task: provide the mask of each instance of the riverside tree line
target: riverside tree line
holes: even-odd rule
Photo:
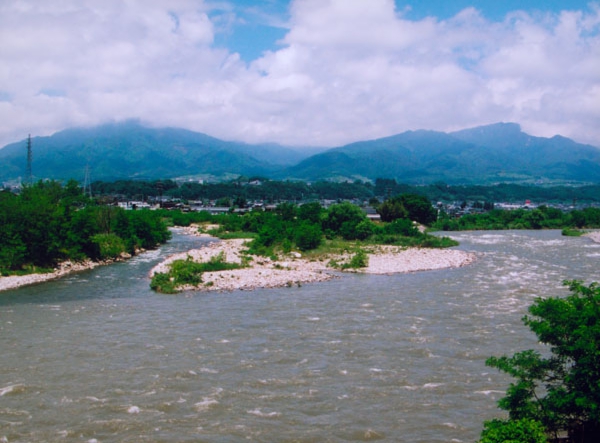
[[[99,200],[86,197],[75,180],[63,185],[54,181],[41,181],[32,185],[25,185],[18,195],[6,190],[0,192],[0,270],[4,273],[52,267],[61,261],[90,259],[97,260],[116,258],[125,253],[134,254],[136,250],[151,248],[167,240],[169,236],[165,221],[178,225],[187,224],[196,219],[207,221],[208,214],[193,215],[179,214],[175,211],[126,211],[116,206],[99,204]],[[434,208],[427,196],[417,193],[403,193],[386,199],[381,203],[377,200],[371,201],[384,223],[375,223],[369,220],[361,209],[349,203],[337,203],[326,209],[316,202],[302,204],[280,203],[275,212],[252,211],[244,216],[233,214],[217,219],[223,230],[250,232],[254,234],[253,249],[267,255],[275,246],[287,250],[294,248],[304,251],[317,248],[324,238],[340,237],[346,240],[368,241],[376,243],[437,247],[451,245],[451,241],[422,233],[413,225],[413,221],[437,230],[518,229],[566,228],[568,233],[574,233],[573,229],[600,227],[600,208],[591,207],[567,212],[544,206],[531,210],[503,210],[495,209],[479,214],[468,214],[458,218],[450,217]],[[377,185],[394,185],[380,180]]]
[[[127,211],[117,206],[99,204],[96,200],[86,197],[75,180],[63,185],[54,181],[41,181],[35,184],[23,186],[19,195],[5,190],[0,193],[0,269],[3,274],[19,272],[34,272],[52,267],[61,261],[72,260],[76,261],[114,259],[126,254],[134,254],[137,250],[155,247],[169,238],[168,224],[185,225],[195,221],[212,221],[218,223],[222,232],[249,232],[255,237],[252,246],[252,253],[268,255],[278,248],[284,251],[294,248],[305,251],[317,248],[325,238],[339,237],[345,240],[372,241],[382,243],[435,247],[455,245],[451,240],[422,233],[413,224],[412,220],[429,225],[435,218],[437,213],[425,197],[414,195],[403,196],[403,212],[383,226],[370,221],[360,208],[349,203],[340,203],[325,209],[315,202],[299,206],[289,203],[279,204],[275,212],[255,211],[242,215],[232,213],[221,216],[212,216],[207,213],[185,213],[163,210],[154,211],[146,210]]]
[[[70,181],[64,186],[54,181],[41,182],[31,185],[24,185],[18,195],[6,191],[0,192],[0,270],[3,274],[19,272],[33,272],[54,267],[57,263],[68,260],[76,261],[113,259],[125,254],[135,254],[136,250],[151,248],[166,241],[170,237],[170,233],[158,214],[148,211],[127,211],[115,206],[100,205],[85,196],[76,181]]]
[[[433,201],[480,202],[482,206],[486,203],[495,202],[523,202],[528,199],[534,202],[576,202],[600,203],[600,184],[581,186],[541,186],[510,184],[500,184],[492,186],[472,185],[448,185],[444,183],[437,183],[421,186],[398,183],[393,179],[378,178],[374,183],[364,181],[344,182],[318,181],[311,183],[300,181],[275,181],[260,177],[240,177],[229,182],[211,183],[186,182],[180,183],[170,179],[149,181],[121,180],[110,182],[97,181],[91,184],[94,195],[116,195],[129,199],[140,199],[150,196],[162,196],[186,200],[223,200],[232,203],[237,199],[241,201],[260,200],[271,203],[283,201],[330,200],[343,200],[358,199],[367,201],[371,199],[381,200],[401,194],[420,194]]]

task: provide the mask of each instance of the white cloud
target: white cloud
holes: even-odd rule
[[[538,15],[516,12],[501,22],[489,22],[472,7],[447,20],[428,19],[408,21],[391,0],[296,0],[291,3],[288,31],[278,51],[270,51],[247,67],[237,54],[213,47],[215,33],[222,31],[223,23],[211,21],[210,5],[197,0],[180,0],[173,2],[132,0],[124,1],[67,0],[59,2],[27,0],[0,2],[0,145],[24,138],[28,132],[39,136],[74,125],[95,124],[110,120],[137,118],[152,124],[185,127],[229,140],[270,141],[301,145],[333,145],[397,133],[409,129],[451,130],[499,121],[519,121],[528,132],[549,137],[557,133],[600,146],[600,10],[597,4],[585,11]],[[219,11],[225,11],[234,27],[234,6],[218,4]],[[213,20],[224,20],[221,12]]]

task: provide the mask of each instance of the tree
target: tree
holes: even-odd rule
[[[510,420],[532,419],[541,422],[549,433],[566,430],[574,441],[585,443],[596,442],[600,433],[600,287],[596,282],[586,286],[577,281],[565,281],[571,292],[570,296],[563,298],[554,297],[536,300],[529,310],[530,315],[524,317],[523,321],[537,336],[541,343],[550,346],[549,355],[543,355],[533,349],[519,352],[510,357],[492,357],[486,361],[487,365],[498,369],[516,378],[507,391],[507,395],[499,401],[500,408],[508,411]]]
[[[275,212],[280,216],[283,221],[290,221],[294,219],[296,215],[297,208],[295,204],[287,202],[277,205]]]
[[[322,206],[317,202],[311,202],[300,205],[297,211],[299,220],[305,220],[309,221],[313,223],[320,223],[321,219],[321,214],[323,210]]]
[[[545,215],[540,209],[535,209],[526,213],[523,218],[529,225],[533,229],[541,229],[543,222],[545,219]]]
[[[355,234],[356,227],[361,221],[368,220],[366,215],[359,207],[347,202],[332,205],[328,210],[326,216],[323,222],[323,227],[336,233],[338,233],[348,240],[356,239]]]
[[[365,240],[373,234],[376,229],[375,225],[369,220],[364,220],[356,225],[355,230],[355,238],[359,240]]]
[[[305,251],[317,248],[321,244],[322,238],[322,231],[320,226],[316,224],[311,223],[308,221],[302,221],[298,226],[295,231],[295,236],[294,240],[297,246],[301,251]]]
[[[399,198],[404,207],[408,212],[410,219],[419,223],[429,226],[437,220],[437,210],[433,207],[431,202],[427,197],[416,194],[404,194]]]
[[[397,219],[405,219],[409,217],[409,213],[408,212],[402,203],[399,197],[387,199],[377,208],[377,212],[380,216],[382,221],[387,222],[391,222]]]

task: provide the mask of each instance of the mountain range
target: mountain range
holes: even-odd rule
[[[517,123],[499,123],[448,133],[427,130],[409,131],[393,136],[350,144],[335,148],[294,148],[271,144],[253,144],[225,141],[204,134],[177,128],[148,128],[132,120],[89,128],[74,128],[58,132],[51,136],[32,138],[32,172],[35,179],[74,179],[82,181],[88,169],[92,180],[191,178],[215,180],[231,178],[241,175],[294,180],[373,180],[377,178],[392,178],[402,183],[423,184],[443,181],[449,184],[487,184],[497,182],[565,181],[574,182],[600,182],[600,149],[558,135],[551,138],[537,137],[524,133]],[[27,167],[27,140],[0,148],[0,181],[23,180]]]

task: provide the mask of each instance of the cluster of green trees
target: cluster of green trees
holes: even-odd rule
[[[211,222],[221,226],[213,234],[221,237],[234,236],[241,232],[252,237],[250,252],[259,255],[274,255],[275,250],[286,252],[296,249],[303,251],[315,250],[327,239],[340,238],[347,241],[359,241],[377,244],[392,244],[408,246],[437,247],[449,247],[457,244],[448,238],[434,236],[421,232],[415,225],[412,220],[428,225],[435,216],[436,212],[426,198],[418,195],[404,195],[399,197],[401,211],[389,216],[384,223],[373,223],[362,209],[348,202],[334,204],[325,209],[317,202],[303,204],[281,203],[273,213],[257,210],[243,214],[231,213],[220,215],[210,215],[206,212],[190,213],[163,211],[163,217],[173,217],[173,224],[184,225],[194,222]]]
[[[377,211],[380,215],[382,221],[387,222],[391,222],[400,218],[412,220],[427,226],[430,226],[435,223],[438,217],[437,211],[432,205],[428,198],[417,194],[402,194],[385,200],[382,204],[376,206]]]
[[[166,179],[168,180],[141,181],[143,180],[118,180],[111,182],[107,182],[97,181],[92,183],[91,186],[94,195],[113,195],[122,196],[129,199],[135,199],[142,200],[150,196],[169,195],[180,187],[174,180]]]
[[[148,211],[126,211],[118,207],[98,205],[84,195],[81,189],[75,181],[70,181],[64,186],[54,181],[41,181],[32,185],[25,185],[18,196],[5,190],[0,193],[0,270],[3,274],[30,269],[51,267],[64,260],[82,260],[88,258],[95,260],[119,257],[124,251],[133,255],[138,248],[151,248],[169,239],[170,233],[158,214]]]
[[[302,181],[274,181],[258,177],[251,177],[228,182],[214,183],[204,183],[186,182],[180,185],[171,180],[142,181],[124,180],[112,182],[92,182],[92,188],[95,195],[117,195],[132,199],[140,199],[150,196],[157,196],[162,195],[184,200],[219,200],[231,202],[236,200],[241,201],[260,200],[268,202],[312,200],[327,199],[333,200],[344,199],[362,199],[367,200],[374,196],[374,188],[372,184],[360,181],[352,183],[340,183],[321,181],[310,184]],[[261,184],[249,184],[257,182]]]
[[[504,398],[499,401],[499,407],[509,413],[507,420],[498,419],[485,422],[480,443],[504,443],[508,442],[543,443],[557,440],[561,432],[567,432],[570,442],[585,443],[596,443],[600,435],[600,286],[595,282],[587,286],[577,281],[565,281],[571,293],[567,298],[554,297],[538,299],[529,309],[529,315],[523,318],[524,323],[535,333],[540,343],[550,348],[542,353],[532,350],[519,351],[512,356],[490,357],[485,364],[513,376],[516,382],[511,383]]]
[[[359,207],[347,202],[335,204],[325,209],[317,202],[303,204],[281,203],[274,212],[255,210],[245,213],[230,212],[226,214],[212,215],[206,211],[196,212],[187,212],[160,210],[156,212],[175,225],[186,226],[192,223],[206,222],[218,225],[217,229],[210,231],[212,235],[222,238],[252,237],[247,253],[277,258],[279,252],[288,253],[295,249],[306,252],[318,249],[324,242],[326,252],[338,252],[338,248],[355,253],[348,263],[331,263],[343,269],[364,267],[368,265],[368,257],[361,244],[392,244],[405,246],[446,247],[457,245],[456,241],[423,233],[416,227],[411,218],[425,224],[434,219],[436,212],[426,198],[418,195],[403,195],[398,197],[393,206],[399,210],[395,213],[389,213],[384,223],[375,223],[369,220],[365,212]],[[235,269],[240,265],[226,263],[222,257],[206,263],[197,263],[190,259],[175,261],[166,273],[157,273],[152,279],[151,288],[159,292],[174,293],[183,285],[199,285],[202,281],[202,273],[216,270]]]
[[[440,182],[422,186],[414,186],[398,183],[392,179],[376,179],[375,184],[375,195],[382,196],[387,196],[405,193],[417,193],[427,196],[431,201],[462,202],[472,201],[481,202],[524,202],[528,200],[541,203],[546,202],[600,202],[600,184],[577,186],[554,185],[550,186],[543,186],[501,183],[496,185],[450,185]]]
[[[451,218],[446,214],[442,213],[436,222],[432,225],[434,229],[446,231],[475,230],[531,229],[591,228],[600,228],[600,208],[590,207],[580,210],[575,210],[568,212],[564,212],[558,209],[545,206],[541,206],[532,210],[519,209],[515,210],[508,210],[494,209],[485,213],[467,214],[459,218]]]
[[[260,177],[241,177],[229,182],[200,184],[189,182],[179,185],[173,180],[140,181],[128,180],[121,180],[113,182],[93,182],[92,188],[95,195],[119,195],[131,199],[141,199],[145,197],[163,195],[186,200],[214,200],[226,198],[232,201],[236,198],[247,200],[261,200],[269,202],[288,201],[300,201],[326,199],[334,200],[355,199],[369,200],[375,198],[384,199],[401,194],[420,194],[433,201],[453,201],[508,202],[523,202],[528,199],[534,202],[600,202],[600,185],[576,186],[542,186],[507,184],[500,184],[492,186],[469,185],[457,186],[438,183],[422,186],[417,186],[398,183],[393,179],[378,178],[374,183],[359,180],[339,183],[327,181],[319,181],[312,183],[297,181],[275,181]],[[249,184],[258,181],[259,185]]]

